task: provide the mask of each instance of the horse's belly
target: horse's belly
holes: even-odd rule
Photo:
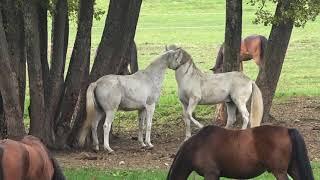
[[[256,166],[254,167],[246,167],[238,168],[233,170],[225,171],[221,171],[220,177],[232,178],[239,179],[239,178],[244,179],[248,179],[256,177],[260,175],[266,171],[265,169],[260,168]]]
[[[127,111],[131,111],[140,109],[144,108],[145,104],[143,101],[136,100],[132,100],[127,98],[123,98],[122,100],[121,98],[121,101],[119,105],[119,110]]]
[[[228,102],[232,100],[226,95],[222,95],[220,96],[210,96],[202,97],[199,103],[199,104],[204,105],[208,105],[220,103],[224,102]]]

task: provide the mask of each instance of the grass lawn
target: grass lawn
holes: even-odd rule
[[[167,173],[167,171],[161,170],[111,170],[113,171],[108,170],[86,169],[66,169],[65,172],[68,179],[69,180],[143,180],[162,180],[166,179]],[[314,175],[316,180],[320,179],[320,164],[318,163],[314,163],[313,165],[313,169]],[[266,173],[254,179],[257,180],[274,180],[274,178],[272,174]],[[197,179],[198,180],[203,179],[200,175],[199,177],[196,173],[192,173],[188,180],[193,180]],[[225,179],[227,178],[222,178]]]

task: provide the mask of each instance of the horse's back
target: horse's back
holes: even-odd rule
[[[122,110],[128,111],[140,109],[144,107],[152,94],[151,84],[142,72],[139,71],[132,75],[108,75],[101,78],[96,82],[97,84],[95,91],[95,95],[97,99],[99,105],[105,110],[113,110],[118,108]],[[156,99],[151,101],[156,101]]]

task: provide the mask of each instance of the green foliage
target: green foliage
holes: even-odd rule
[[[249,3],[253,6],[257,6],[256,16],[257,16],[255,20],[254,19],[254,23],[261,23],[265,25],[274,24],[282,20],[292,19],[293,20],[296,27],[304,27],[307,21],[311,20],[311,22],[315,20],[320,11],[320,0],[250,0]],[[268,5],[274,6],[274,4],[279,3],[287,3],[287,1],[290,7],[286,12],[282,6],[282,8],[281,12],[282,12],[281,16],[275,17],[274,17],[272,8],[269,8]]]
[[[69,19],[76,22],[78,17],[79,9],[79,1],[81,0],[67,0],[68,4],[68,9]],[[96,6],[96,1],[94,0],[94,17],[96,20],[100,20],[103,15],[104,15],[106,11],[105,10],[101,8]],[[49,2],[47,3],[43,3],[47,1],[43,1],[42,0],[42,4],[48,6],[48,10],[49,10],[51,17],[55,12],[55,5],[57,2],[57,0],[49,0]],[[107,6],[106,7],[107,9]]]

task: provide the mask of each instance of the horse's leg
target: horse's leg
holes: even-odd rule
[[[228,115],[227,119],[227,123],[225,127],[226,128],[231,128],[234,123],[236,120],[236,109],[237,109],[235,104],[233,102],[230,102],[226,103],[227,107],[227,111]]]
[[[151,137],[151,132],[152,120],[155,108],[155,103],[151,105],[147,105],[146,108],[146,119],[147,123],[145,124],[147,124],[146,131],[146,141],[147,147],[148,145],[151,149],[153,146],[151,143],[151,140],[150,135]]]
[[[146,116],[146,111],[144,108],[143,110],[139,110],[138,113],[139,128],[138,139],[138,140],[142,146],[142,147],[146,147],[146,145],[143,140],[143,134],[145,123],[144,125]]]
[[[94,150],[99,151],[99,143],[97,134],[97,130],[99,122],[101,119],[103,115],[101,112],[97,112],[96,118],[93,120],[91,128],[93,141],[93,146]]]
[[[246,102],[248,101],[236,99],[234,102],[237,106],[238,109],[241,113],[243,120],[243,122],[242,129],[246,129],[248,125],[249,121],[249,113],[246,107]]]
[[[200,128],[201,128],[203,127],[204,126],[192,117],[192,112],[195,110],[197,103],[198,105],[199,99],[194,97],[192,99],[192,96],[189,100],[189,103],[187,109],[187,115],[189,119],[190,120],[196,125]]]
[[[190,119],[188,117],[187,113],[187,109],[188,105],[182,102],[181,103],[183,107],[183,119],[185,123],[186,129],[186,135],[185,140],[186,140],[191,137],[190,121]]]
[[[109,135],[113,119],[114,119],[114,114],[115,112],[111,110],[107,111],[106,112],[106,116],[105,121],[103,126],[104,132],[104,148],[106,151],[107,149],[109,153],[111,153],[114,151],[110,148],[109,143]]]

